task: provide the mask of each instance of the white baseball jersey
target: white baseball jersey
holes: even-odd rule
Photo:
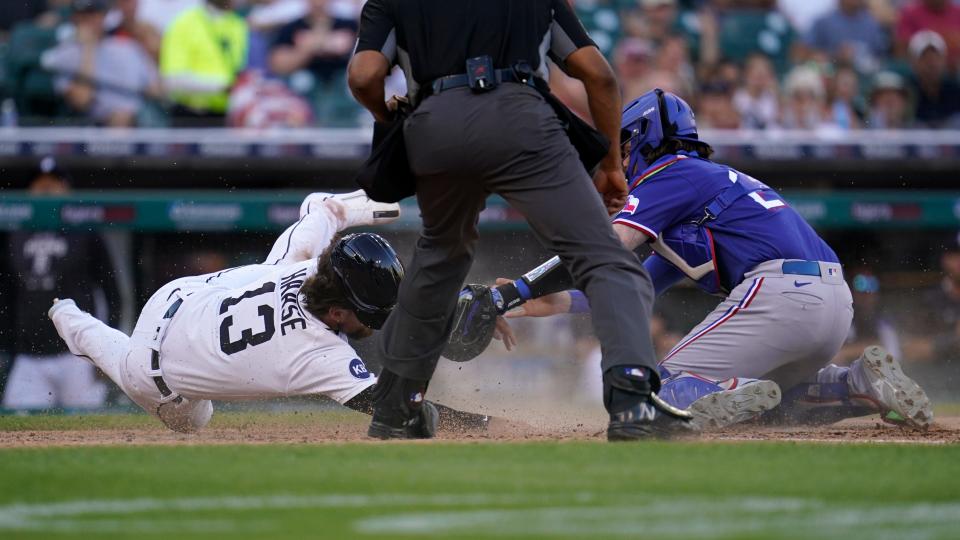
[[[312,394],[323,394],[343,404],[374,383],[375,379],[346,340],[304,309],[300,289],[306,279],[316,273],[317,261],[313,259],[290,265],[252,265],[231,270],[233,283],[242,276],[250,280],[241,286],[228,287],[218,284],[216,278],[200,286],[195,279],[175,294],[183,298],[183,303],[167,327],[161,349],[161,367],[164,379],[173,391],[189,398],[229,400]]]
[[[342,224],[339,217],[326,206],[308,196],[301,208],[301,219],[280,235],[264,263],[238,267],[200,276],[185,277],[171,282],[158,291],[148,304],[158,301],[162,313],[179,296],[184,301],[164,332],[161,348],[161,370],[165,381],[174,392],[191,399],[257,399],[296,395],[323,394],[341,403],[348,401],[376,381],[352,347],[340,336],[304,309],[300,288],[307,279],[316,273],[318,257],[329,245]]]
[[[131,337],[109,327],[78,308],[72,301],[59,303],[49,315],[72,353],[84,356],[104,371],[132,400],[176,431],[190,432],[205,426],[213,414],[211,399],[230,400],[313,394],[323,394],[343,404],[377,382],[346,340],[304,309],[300,288],[317,270],[318,256],[328,248],[336,232],[344,227],[343,212],[323,202],[323,193],[308,196],[301,208],[301,219],[281,234],[264,263],[233,268],[210,274],[180,278],[163,286],[146,302]],[[160,374],[173,394],[163,394],[158,387],[155,377]],[[179,297],[183,302],[170,320],[164,316]],[[160,371],[153,371],[152,351],[160,350]]]

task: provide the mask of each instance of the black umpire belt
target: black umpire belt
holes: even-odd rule
[[[470,85],[467,74],[458,74],[439,78],[426,85],[424,95],[432,95],[456,88],[468,87]],[[531,75],[523,78],[512,69],[498,69],[494,71],[497,83],[507,82],[527,85],[536,88],[536,77]]]
[[[151,350],[151,370],[158,375],[152,377],[157,387],[163,398],[167,398],[173,394],[161,375],[159,375],[160,371],[160,353],[156,350]],[[179,297],[168,309],[162,319],[171,319],[181,306],[184,301]],[[175,404],[182,402],[183,398],[179,396],[172,400]]]

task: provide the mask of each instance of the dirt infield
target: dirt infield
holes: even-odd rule
[[[32,429],[0,431],[0,448],[50,447],[100,445],[184,445],[341,443],[348,442],[373,442],[365,436],[366,422],[354,419],[330,423],[318,418],[318,422],[293,425],[283,422],[260,421],[224,427],[215,426],[191,435],[174,433],[160,426],[128,428]],[[938,418],[935,425],[924,431],[904,429],[882,423],[876,418],[853,419],[822,427],[781,427],[747,426],[701,435],[688,440],[725,441],[792,441],[801,442],[951,444],[960,443],[960,416]],[[603,425],[583,425],[565,430],[547,430],[503,420],[495,420],[486,432],[459,432],[446,430],[437,439],[449,442],[491,442],[603,440]]]

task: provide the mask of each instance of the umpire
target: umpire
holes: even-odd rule
[[[391,120],[393,113],[385,102],[384,81],[394,64],[404,71],[413,112],[405,121],[403,133],[422,218],[422,231],[399,292],[398,304],[384,326],[381,344],[384,361],[369,435],[380,439],[413,437],[415,423],[421,422],[421,402],[448,336],[458,293],[471,266],[478,235],[478,217],[489,194],[496,193],[524,215],[544,247],[558,255],[591,304],[595,332],[601,342],[605,405],[610,413],[609,440],[641,439],[681,421],[665,413],[654,393],[660,386],[648,324],[654,296],[651,281],[634,254],[622,247],[609,222],[608,213],[621,210],[627,193],[619,145],[611,144],[592,183],[554,110],[533,85],[548,78],[547,56],[585,85],[595,126],[611,141],[619,141],[621,100],[615,75],[565,0],[368,0],[363,9],[356,52],[348,71],[350,90],[380,123]],[[615,316],[622,306],[642,306],[631,319]]]

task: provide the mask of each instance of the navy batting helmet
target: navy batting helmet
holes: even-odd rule
[[[365,325],[374,329],[380,329],[396,303],[399,285],[404,275],[403,266],[397,254],[387,241],[377,234],[369,233],[359,233],[346,236],[339,241],[331,252],[331,263],[349,303],[360,321]]]
[[[631,143],[627,173],[631,178],[642,170],[641,165],[648,166],[647,156],[664,142],[672,139],[676,140],[699,141],[694,114],[690,106],[682,99],[674,94],[656,88],[629,103],[624,109],[621,124],[621,144]]]

